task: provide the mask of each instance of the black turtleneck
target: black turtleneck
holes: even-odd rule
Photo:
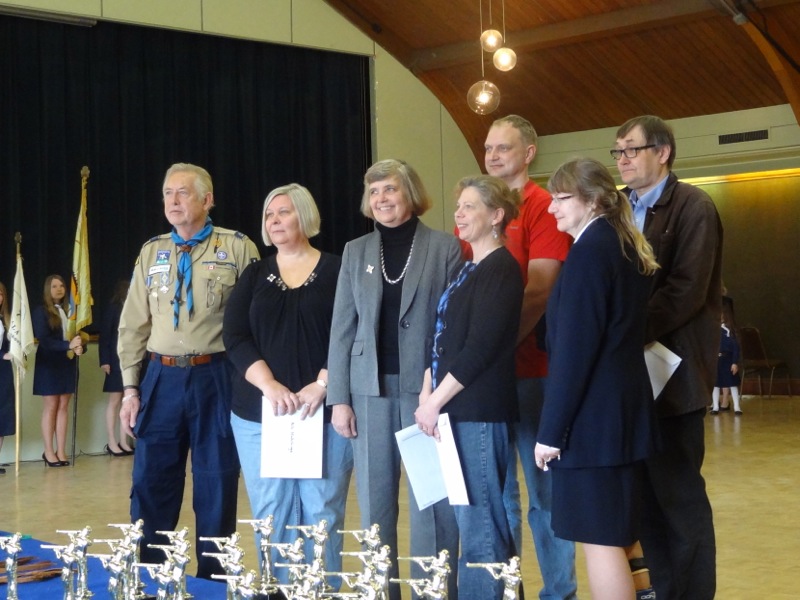
[[[383,280],[383,294],[381,306],[378,339],[378,368],[380,374],[399,374],[399,352],[398,329],[401,298],[404,279],[394,284],[389,284],[381,272]],[[408,221],[396,227],[387,227],[376,222],[376,227],[381,237],[386,275],[393,280],[398,278],[403,271],[411,249],[419,218],[413,215]]]

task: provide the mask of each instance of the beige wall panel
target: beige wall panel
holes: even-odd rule
[[[291,43],[292,0],[203,0],[203,26],[205,32],[279,43]]]
[[[323,49],[327,49],[351,53],[370,55],[374,54],[374,45],[372,41],[322,0],[292,0],[292,43],[300,45]]]
[[[441,111],[442,115],[442,203],[433,210],[440,210],[444,231],[451,231],[454,223],[454,202],[452,198],[452,191],[456,183],[464,176],[482,173],[484,167],[477,162],[471,148],[449,113],[442,107]]]
[[[8,5],[18,7],[24,7],[37,10],[41,10],[97,17],[101,16],[102,12],[102,0],[5,0],[0,2],[0,6]]]
[[[800,129],[789,104],[772,107],[675,120],[671,122],[675,133],[678,151],[674,170],[682,177],[700,177],[797,167],[800,156]],[[531,170],[535,179],[545,179],[563,162],[576,155],[591,156],[611,167],[616,167],[607,150],[613,147],[618,125],[610,128],[541,137],[537,156]],[[718,136],[722,134],[738,133],[768,128],[770,139],[719,146]]]
[[[147,25],[195,31],[202,31],[202,0],[103,0],[103,17],[108,19]]]
[[[382,49],[378,48],[375,63],[375,123],[377,138],[376,159],[395,158],[404,160],[413,166],[422,179],[434,203],[434,208],[424,215],[423,220],[431,227],[441,229],[442,169],[441,118],[440,104],[430,92],[410,72]]]

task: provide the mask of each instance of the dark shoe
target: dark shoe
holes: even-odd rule
[[[736,415],[734,416],[740,416],[744,413],[740,410],[736,410],[734,414]]]
[[[124,451],[116,452],[110,449],[109,445],[105,445],[104,449],[105,453],[115,457],[121,457],[129,455]]]
[[[710,410],[710,414],[713,415],[717,415],[719,412],[719,410],[712,410],[714,409]]]
[[[62,460],[64,461],[59,461],[60,466],[64,467],[65,466],[70,466],[70,464],[71,464],[69,460]]]
[[[1,467],[0,468],[0,475],[2,475],[6,474],[6,469]]]
[[[49,461],[46,457],[46,455],[43,451],[42,456],[42,458],[45,463],[45,466],[50,467],[58,467],[67,466],[61,461],[57,460],[53,462]],[[68,461],[64,461],[68,466],[69,462]]]
[[[126,456],[133,456],[135,453],[135,448],[128,450],[121,448],[121,450],[124,454]]]

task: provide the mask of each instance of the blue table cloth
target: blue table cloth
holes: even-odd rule
[[[18,596],[20,600],[58,600],[63,598],[63,586],[59,576],[42,582],[20,583],[18,587]],[[195,578],[187,576],[187,591],[197,599],[210,600],[226,598],[226,583]],[[107,587],[109,576],[98,558],[88,557],[88,585],[95,598],[102,599],[108,597]],[[21,540],[22,549],[18,557],[33,556],[38,560],[50,561],[60,567],[61,563],[53,550],[40,548],[42,544],[64,544],[67,539],[65,535],[55,542],[45,542],[30,538]],[[155,596],[157,587],[145,569],[141,569],[141,579],[146,585],[146,592]],[[109,553],[107,545],[98,543],[89,547],[89,553]],[[0,598],[5,598],[6,586],[0,584]],[[0,549],[0,560],[5,561],[6,553]],[[0,531],[0,537],[12,535],[11,533]]]

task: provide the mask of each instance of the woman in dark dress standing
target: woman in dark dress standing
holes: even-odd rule
[[[36,355],[33,389],[33,394],[43,396],[43,407],[41,427],[44,449],[42,456],[46,466],[55,467],[66,466],[70,464],[66,457],[66,446],[69,400],[75,391],[76,381],[76,362],[67,354],[70,350],[76,357],[83,353],[82,338],[78,335],[66,340],[67,316],[62,304],[66,301],[66,286],[63,278],[58,275],[51,275],[46,278],[44,285],[43,305],[36,308],[32,314],[32,323],[34,335],[38,341],[38,349]],[[56,445],[54,449],[53,442],[54,434]]]
[[[135,452],[128,444],[123,425],[119,418],[119,414],[123,391],[122,375],[117,350],[118,332],[121,310],[128,293],[129,281],[117,281],[111,301],[107,308],[102,321],[98,347],[100,367],[106,375],[104,381],[103,392],[108,393],[108,402],[105,415],[107,435],[107,444],[104,449],[107,454],[118,457],[131,455]],[[119,442],[116,433],[119,428]]]
[[[650,245],[635,227],[628,198],[618,190],[608,170],[595,159],[575,159],[563,164],[552,176],[548,186],[553,198],[548,211],[555,216],[558,229],[571,235],[575,240],[548,300],[546,316],[549,369],[535,455],[537,467],[548,471],[548,462],[557,459],[552,470],[552,526],[556,537],[583,543],[592,599],[654,598],[638,541],[641,504],[642,461],[654,452],[656,427],[652,391],[644,358],[647,305],[653,273],[658,267]]]
[[[13,371],[9,349],[8,330],[10,322],[10,302],[5,285],[0,281],[0,408],[0,451],[2,448],[4,437],[14,435],[16,423],[15,400],[13,378]],[[0,474],[5,474],[5,469],[0,467]]]
[[[264,244],[278,248],[276,254],[251,265],[244,271],[228,300],[224,317],[223,338],[228,355],[235,368],[231,422],[254,519],[274,516],[271,543],[287,543],[297,539],[297,532],[285,529],[287,525],[317,525],[325,519],[328,537],[324,554],[325,570],[333,572],[341,571],[342,530],[344,526],[345,506],[353,462],[350,442],[335,432],[330,422],[330,411],[324,405],[328,382],[327,360],[335,289],[341,261],[337,256],[321,252],[310,245],[309,238],[319,234],[320,214],[309,191],[297,184],[291,184],[272,190],[264,202],[262,228]],[[301,418],[311,417],[319,410],[324,411],[322,479],[261,477],[262,397],[275,416],[301,414]],[[288,569],[277,569],[276,574],[283,583],[288,583]],[[337,578],[329,578],[329,584],[337,590],[340,584]],[[306,556],[312,556],[312,542],[306,541]],[[273,549],[272,561],[281,562],[277,550]]]

